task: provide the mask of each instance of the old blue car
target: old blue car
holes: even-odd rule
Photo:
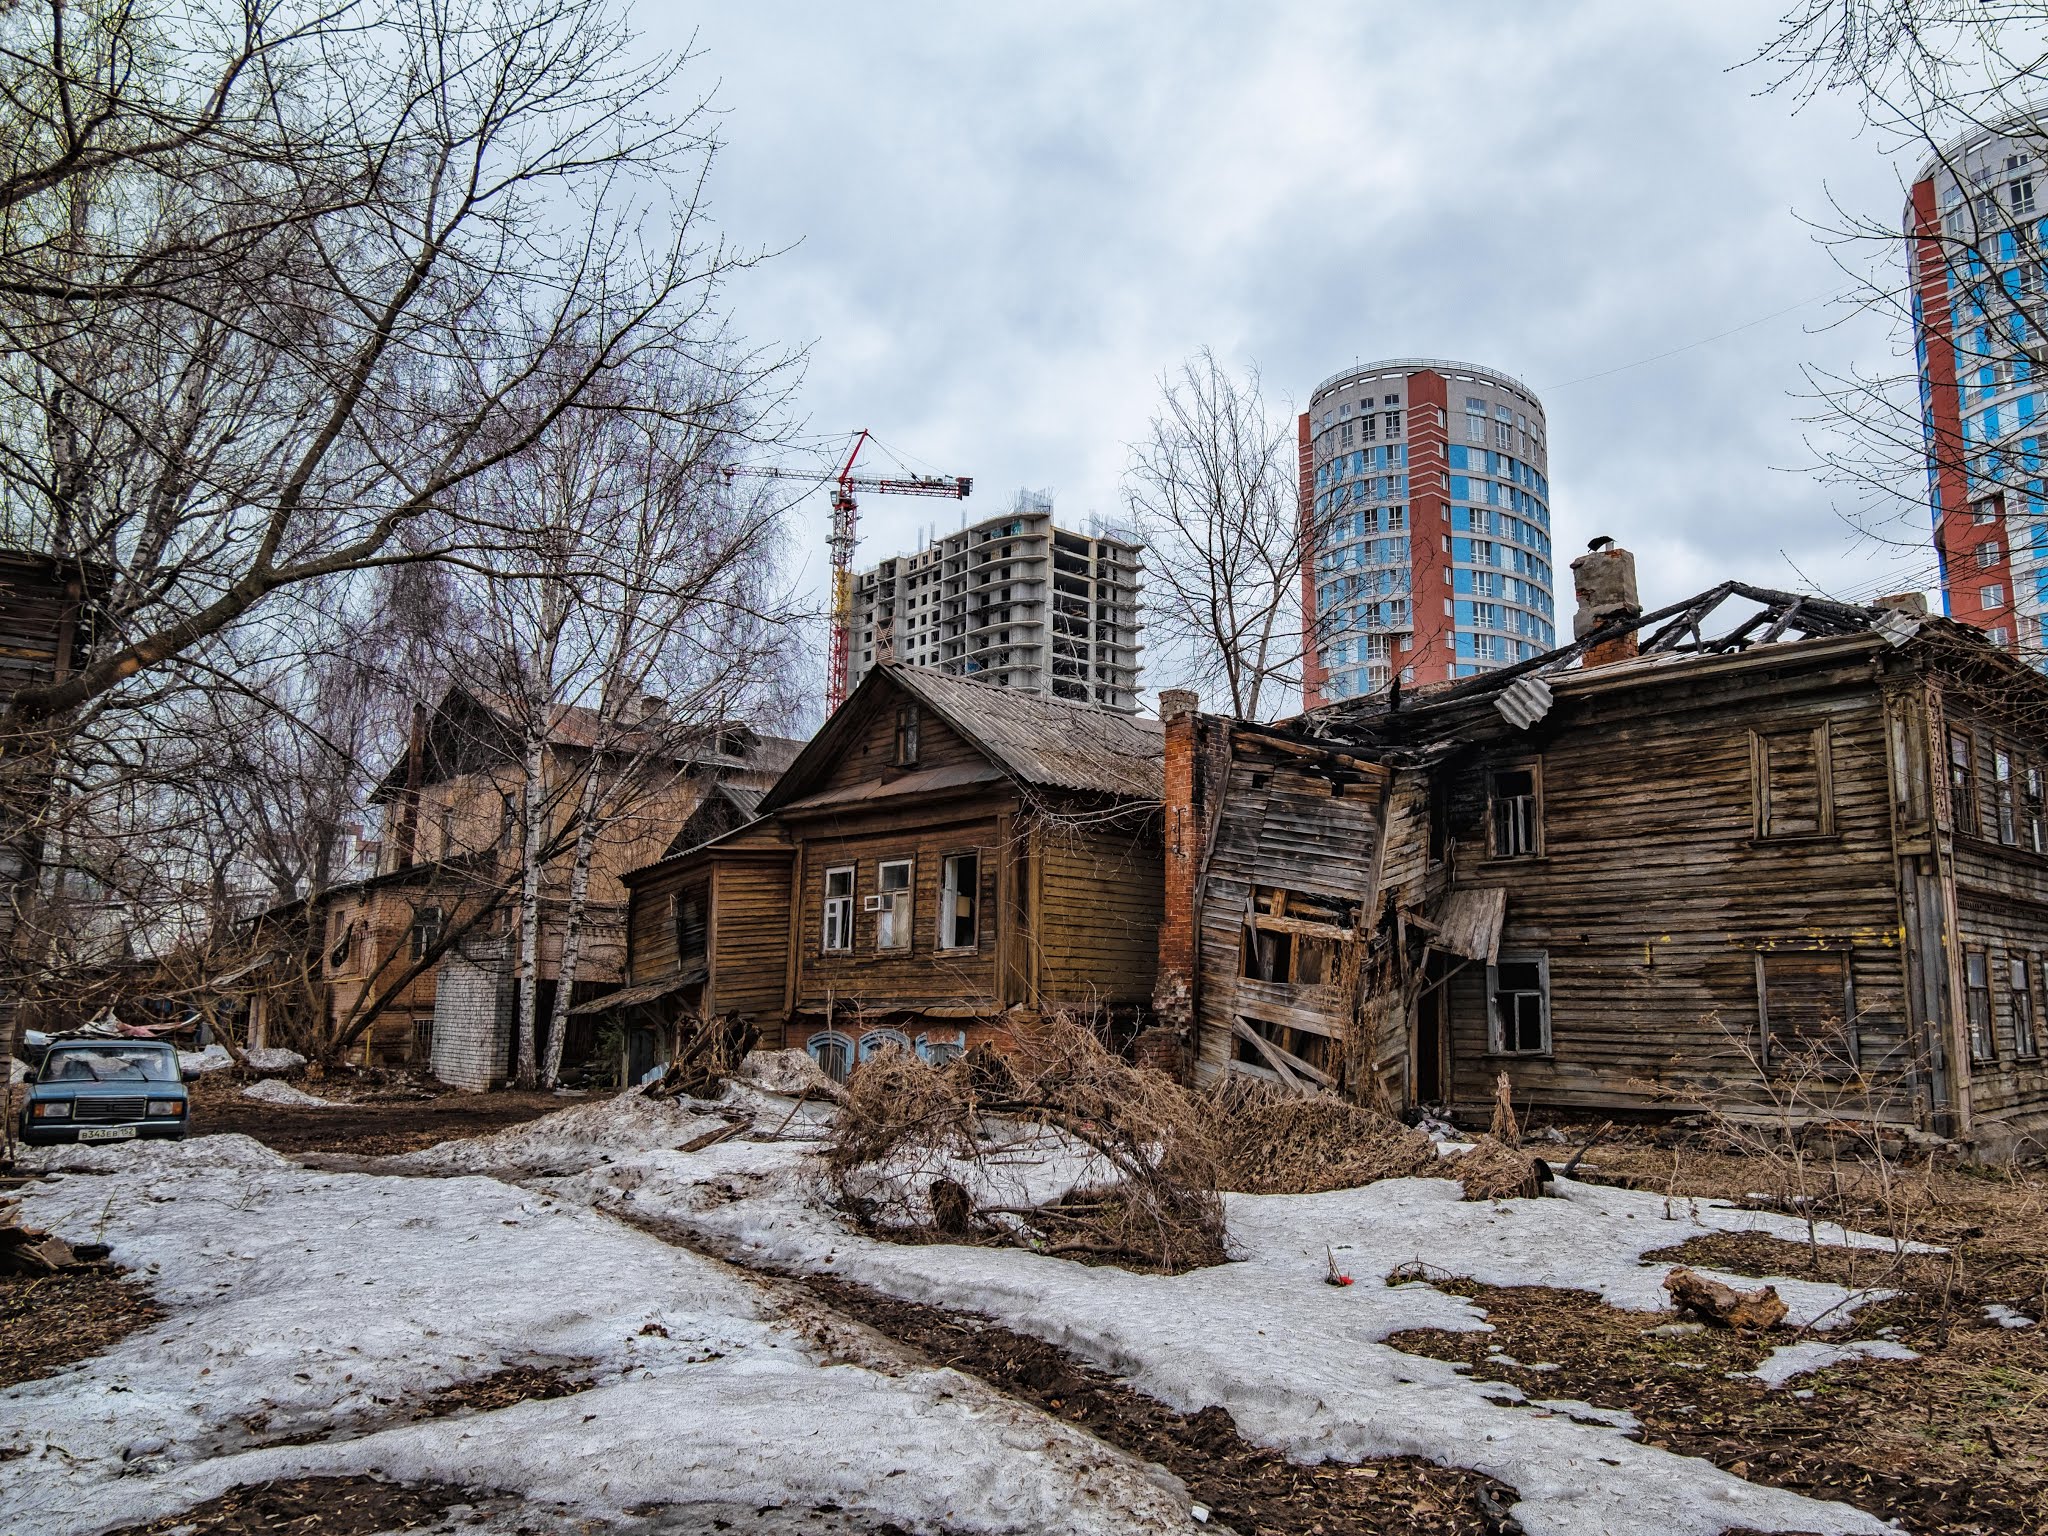
[[[27,1144],[110,1141],[146,1138],[183,1138],[189,1122],[187,1095],[175,1050],[168,1044],[150,1041],[91,1038],[53,1039],[30,1075],[19,1127],[20,1139]]]

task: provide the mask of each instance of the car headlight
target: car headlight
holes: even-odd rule
[[[170,1099],[172,1100],[151,1100],[147,1102],[146,1111],[148,1116],[178,1116],[184,1112],[185,1104],[183,1100]]]
[[[32,1117],[40,1119],[68,1119],[72,1117],[73,1105],[68,1101],[51,1101],[38,1101],[32,1107]]]

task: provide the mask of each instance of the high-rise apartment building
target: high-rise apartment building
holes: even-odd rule
[[[1546,434],[1543,410],[1533,391],[1507,375],[1469,364],[1408,357],[1354,367],[1321,383],[1298,422],[1301,514],[1308,529],[1301,587],[1308,656],[1303,684],[1306,707],[1382,690],[1396,678],[1416,685],[1470,676],[1538,654],[1555,644]]]
[[[1098,532],[1083,533],[1054,526],[1051,499],[1021,492],[1012,511],[937,539],[915,554],[883,561],[854,577],[849,688],[880,660],[926,666],[1048,696],[1135,712],[1138,706],[1140,544]]]
[[[2044,510],[2042,451],[2044,406],[2043,287],[2043,198],[2048,196],[2047,144],[2015,122],[1967,134],[1923,165],[1910,190],[1904,216],[1930,509],[1944,611],[1985,631],[1993,641],[2039,653],[2048,594],[2048,522]]]

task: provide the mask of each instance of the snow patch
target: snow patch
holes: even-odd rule
[[[378,1165],[405,1172],[455,1174],[508,1170],[578,1168],[653,1149],[678,1147],[728,1123],[711,1104],[688,1099],[654,1099],[634,1089],[581,1104],[480,1138],[445,1142],[385,1160]]]
[[[1987,1320],[2005,1329],[2014,1329],[2036,1326],[2036,1320],[2002,1303],[1991,1303],[1984,1306],[1984,1314]]]
[[[1892,1340],[1877,1339],[1839,1344],[1812,1341],[1777,1347],[1753,1371],[1731,1375],[1753,1377],[1776,1389],[1801,1376],[1820,1371],[1849,1360],[1864,1359],[1908,1361],[1920,1358],[1915,1351]]]
[[[266,1078],[241,1089],[241,1097],[279,1106],[322,1109],[341,1106],[335,1101],[312,1095],[278,1079]]]
[[[243,1054],[244,1060],[249,1069],[258,1073],[282,1075],[296,1071],[306,1066],[308,1059],[298,1052],[280,1048],[257,1047],[246,1050]]]
[[[181,1074],[187,1078],[206,1074],[233,1066],[235,1060],[225,1047],[216,1042],[197,1052],[179,1051],[178,1057]]]
[[[24,1167],[41,1172],[151,1173],[189,1169],[233,1169],[254,1170],[295,1167],[294,1163],[249,1137],[238,1134],[215,1134],[176,1140],[159,1140],[17,1148],[17,1161]]]

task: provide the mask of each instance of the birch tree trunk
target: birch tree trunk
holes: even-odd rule
[[[517,978],[518,1013],[517,1086],[529,1089],[537,1085],[537,1067],[535,1034],[539,961],[541,875],[547,842],[545,823],[547,797],[545,781],[546,752],[545,747],[546,705],[531,704],[525,730],[524,776],[522,797],[523,831],[520,921]]]
[[[579,824],[569,883],[556,991],[553,1002],[541,1086],[555,1087],[561,1068],[572,991],[579,967],[582,931],[598,824],[598,801],[601,776],[594,761],[585,777],[578,810]]]

